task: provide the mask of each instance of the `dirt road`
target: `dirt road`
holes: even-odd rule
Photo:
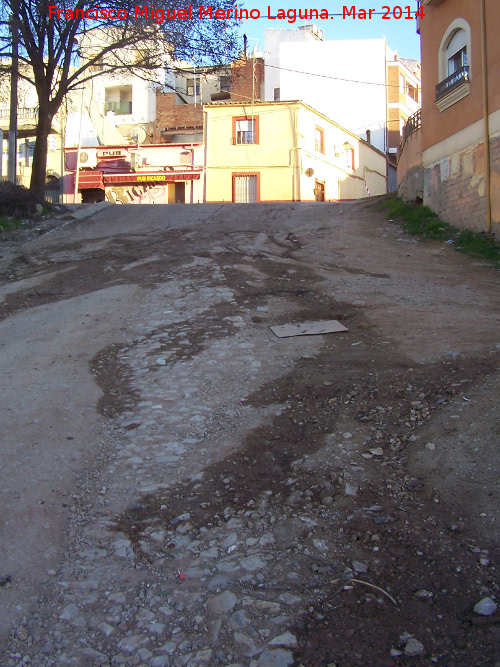
[[[419,242],[388,221],[372,201],[347,204],[111,206],[83,221],[70,220],[24,243],[6,235],[0,248],[1,451],[0,466],[0,650],[5,665],[138,665],[150,667],[238,665],[250,667],[428,665],[500,665],[499,558],[500,528],[499,398],[500,298],[498,268],[463,257],[445,244]],[[347,327],[344,333],[278,339],[268,327],[284,323],[336,319]]]

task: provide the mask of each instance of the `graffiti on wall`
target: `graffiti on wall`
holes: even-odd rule
[[[167,185],[150,182],[143,183],[139,183],[120,185],[114,185],[106,187],[106,197],[108,201],[117,204],[168,204],[168,192]]]

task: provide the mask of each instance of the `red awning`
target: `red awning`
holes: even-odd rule
[[[105,189],[105,185],[139,183],[157,183],[159,184],[169,182],[193,180],[199,180],[201,175],[201,171],[179,171],[147,173],[138,173],[106,174],[100,171],[94,170],[90,171],[82,170],[79,174],[79,190],[96,188]]]
[[[104,189],[103,173],[99,171],[80,171],[79,174],[78,183],[79,189],[92,189],[97,188]]]
[[[182,172],[167,172],[145,173],[109,174],[104,174],[104,185],[127,183],[159,183],[192,180],[200,180],[201,171],[194,171]]]

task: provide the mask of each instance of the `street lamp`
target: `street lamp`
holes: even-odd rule
[[[345,141],[343,145],[343,151],[336,152],[338,151],[336,149],[335,151],[335,155],[336,157],[340,157],[343,153],[346,153],[353,148],[351,144],[347,141]]]

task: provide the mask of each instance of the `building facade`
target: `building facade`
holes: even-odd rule
[[[152,38],[140,45],[131,45],[99,57],[110,38],[105,30],[95,29],[85,34],[80,47],[82,62],[88,64],[90,73],[94,77],[85,82],[80,90],[73,91],[70,95],[70,113],[68,117],[66,131],[66,146],[75,146],[79,143],[84,146],[99,145],[125,145],[139,141],[151,143],[156,115],[156,90],[165,83],[165,66],[168,59],[159,43]],[[113,71],[114,66],[121,68]]]
[[[72,200],[76,189],[84,204],[106,200],[118,204],[152,204],[199,203],[203,201],[203,163],[204,155],[203,146],[199,144],[178,145],[115,145],[66,148],[66,175],[64,179],[64,187],[68,200]]]
[[[313,24],[304,26],[297,30],[275,29],[265,29],[266,71],[265,100],[284,100],[298,97],[376,147],[388,155],[387,172],[390,190],[396,189],[396,157],[402,128],[407,118],[420,107],[420,78],[419,63],[402,59],[388,47],[385,39],[358,40],[324,40],[322,31]]]
[[[262,58],[250,58],[244,57],[228,65],[215,67],[195,68],[191,65],[180,63],[168,69],[165,87],[156,93],[156,108],[157,112],[154,129],[153,140],[157,143],[165,143],[183,141],[201,141],[203,133],[203,104],[223,100],[230,100],[240,102],[263,99],[264,91],[264,62]]]
[[[301,101],[281,102],[262,102],[252,104],[228,103],[214,103],[205,105],[206,183],[206,202],[224,202],[247,203],[286,201],[328,201],[349,200],[385,193],[387,189],[386,156],[380,151]]]
[[[93,79],[73,101],[73,108],[79,107],[80,111],[73,112],[68,122],[67,141],[66,177],[64,183],[65,201],[73,201],[76,185],[76,199],[85,202],[107,200],[116,203],[196,203],[204,201],[204,181],[201,177],[204,168],[203,131],[203,104],[217,99],[259,100],[263,93],[264,66],[261,58],[243,58],[227,65],[217,67],[195,68],[187,63],[169,63],[167,67],[155,72],[156,80],[148,81],[135,74],[133,67],[119,78],[112,79],[104,74]],[[77,149],[79,142],[81,146],[77,169]],[[163,78],[164,84],[157,83]]]
[[[500,42],[496,31],[500,23],[500,3],[494,0],[422,0],[425,16],[419,21],[422,55],[422,110],[420,131],[422,200],[444,220],[455,225],[488,232],[493,231],[500,221]],[[408,155],[419,142],[416,137],[410,142],[406,142],[402,151],[398,175],[401,194],[411,200],[414,195],[413,188],[407,185],[415,177],[416,161],[414,156]],[[414,164],[408,172],[405,167]]]
[[[66,148],[65,194],[72,201],[75,190],[83,202],[109,201],[117,204],[150,203],[155,204],[217,202],[249,203],[285,201],[327,201],[352,200],[387,192],[386,155],[302,102],[255,102],[246,104],[226,102],[204,104],[203,117],[203,143],[185,143],[93,146]]]
[[[18,82],[17,127],[16,172],[16,182],[26,187],[30,185],[32,162],[38,118],[38,99],[35,87],[21,77]],[[48,139],[47,166],[47,180],[46,197],[52,201],[57,202],[58,197],[52,184],[56,183],[64,171],[64,139],[62,135],[64,124],[64,109],[61,109],[53,119],[50,133]],[[10,76],[5,76],[0,81],[0,178],[6,179],[8,168],[8,140],[10,125]],[[22,65],[27,70],[23,73],[31,78],[32,74],[31,68]]]
[[[387,60],[387,146],[388,158],[390,166],[390,176],[389,191],[397,190],[397,156],[402,137],[409,118],[415,114],[420,108],[421,98],[421,70],[420,61],[401,59],[394,53],[393,60]]]
[[[323,40],[321,31],[310,25],[310,30],[265,29],[266,71],[266,100],[286,100],[299,98],[364,139],[368,129],[371,143],[382,152],[387,152],[386,44],[384,39],[366,40]],[[302,37],[302,41],[297,41],[294,37]],[[393,58],[392,51],[388,57]]]

